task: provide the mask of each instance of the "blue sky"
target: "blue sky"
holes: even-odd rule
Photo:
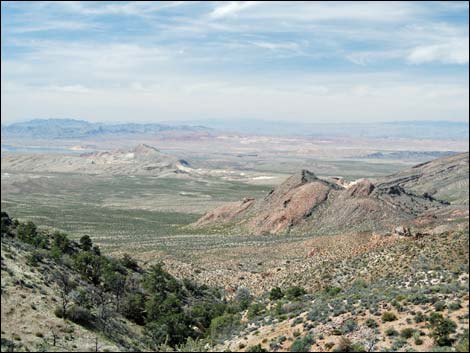
[[[78,118],[94,121],[167,121],[199,119],[230,119],[249,118],[311,122],[363,122],[401,120],[442,120],[467,121],[469,114],[469,11],[468,2],[209,2],[3,2],[1,6],[1,107],[2,123],[37,118]]]

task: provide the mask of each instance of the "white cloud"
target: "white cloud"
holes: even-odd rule
[[[224,4],[217,7],[210,13],[210,17],[215,19],[233,16],[240,12],[249,8],[257,4],[257,1],[232,1]]]
[[[370,51],[354,52],[346,55],[347,59],[355,64],[360,65],[365,65],[374,63],[380,61],[395,59],[401,58],[405,55],[403,50],[396,50],[384,51],[378,50],[376,51]]]
[[[258,41],[254,41],[256,42],[251,42],[251,44],[257,47],[265,49],[274,50],[298,50],[299,48],[299,44],[294,42],[276,42]]]
[[[418,46],[411,51],[407,58],[410,63],[418,64],[436,62],[447,64],[469,64],[469,44],[468,37],[457,40],[454,40],[448,43]]]

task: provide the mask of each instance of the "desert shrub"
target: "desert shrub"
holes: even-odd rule
[[[405,328],[400,331],[400,336],[403,338],[408,339],[412,337],[415,331],[415,329],[411,328]]]
[[[238,327],[240,323],[240,319],[239,315],[231,314],[227,313],[215,318],[211,321],[210,328],[210,333],[212,338],[222,336],[226,336],[232,333],[234,329]]]
[[[420,336],[420,332],[419,331],[415,331],[413,334],[413,336],[414,344],[418,346],[424,343],[423,342],[423,341]]]
[[[91,300],[89,289],[84,287],[79,287],[75,289],[73,289],[70,293],[70,298],[78,305],[85,308],[90,309],[92,305]]]
[[[297,338],[293,343],[290,348],[289,352],[309,352],[310,348],[314,341],[311,335],[307,335],[302,338]]]
[[[434,309],[437,311],[443,311],[446,307],[446,305],[444,301],[436,301],[438,302],[434,303]]]
[[[252,300],[252,297],[250,291],[245,287],[239,287],[236,292],[235,295],[235,299],[238,304],[240,308],[240,310],[246,310],[250,304]]]
[[[325,344],[325,348],[329,350],[330,349],[335,345],[333,342],[328,342],[326,343]]]
[[[327,286],[324,290],[324,292],[327,296],[332,297],[334,297],[340,293],[342,289],[338,287],[332,286]]]
[[[416,305],[425,304],[428,302],[428,299],[424,294],[420,293],[417,293],[410,295],[407,300],[409,302]]]
[[[347,319],[343,324],[342,329],[341,329],[344,334],[350,333],[354,331],[357,327],[357,323],[352,319]]]
[[[460,303],[461,302],[456,301],[456,302],[449,303],[448,307],[449,311],[454,311],[458,310],[462,307]]]
[[[264,305],[263,305],[259,303],[254,303],[248,308],[248,312],[247,315],[249,319],[253,319],[261,314],[261,313],[264,309]]]
[[[429,324],[431,331],[430,337],[432,337],[435,343],[439,346],[446,346],[451,344],[450,335],[456,331],[457,326],[452,320],[445,318],[439,313],[432,313],[429,319]]]
[[[366,320],[365,325],[370,328],[374,328],[378,327],[378,325],[376,321],[374,319],[370,318]]]
[[[398,336],[399,334],[399,332],[393,328],[387,328],[385,332],[386,336],[390,337],[394,336]]]
[[[407,344],[407,341],[404,339],[400,337],[396,339],[395,339],[392,344],[392,348],[391,346],[392,351],[397,351],[403,347]]]
[[[297,286],[291,286],[293,287],[289,287],[286,291],[286,298],[289,300],[293,300],[298,298],[306,294],[306,292],[304,288]]]
[[[426,316],[420,311],[418,312],[417,312],[414,318],[414,320],[416,323],[420,323],[426,320]]]
[[[384,312],[382,315],[382,322],[388,322],[395,321],[397,318],[395,314],[391,312]]]
[[[469,331],[470,330],[466,329],[458,341],[457,345],[455,346],[455,350],[458,352],[469,352]]]
[[[62,306],[56,306],[54,310],[54,315],[59,318],[64,318],[65,314],[63,309]]]
[[[256,344],[258,345],[251,346],[247,348],[246,352],[267,352],[267,350],[263,348],[262,348],[261,344]]]
[[[284,297],[284,293],[282,291],[279,287],[273,287],[270,292],[269,297],[271,301],[282,299]]]
[[[44,253],[44,250],[35,250],[28,254],[26,260],[29,265],[34,267],[38,266],[39,262],[40,264],[46,256],[47,254]]]
[[[82,307],[77,305],[72,305],[67,311],[67,315],[66,315],[68,319],[75,323],[85,327],[93,327],[94,325],[94,316],[86,309]]]

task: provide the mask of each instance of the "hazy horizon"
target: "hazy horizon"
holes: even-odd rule
[[[288,2],[40,2],[2,2],[1,119],[4,124],[44,117],[53,118],[71,117],[96,122],[170,122],[204,120],[234,121],[240,119],[310,123],[366,123],[392,121],[468,121],[469,111],[468,65],[469,61],[468,2]]]

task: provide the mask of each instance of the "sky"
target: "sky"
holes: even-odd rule
[[[92,121],[115,122],[133,121],[138,122],[185,121],[208,119],[254,119],[320,123],[343,122],[373,122],[403,120],[434,120],[469,121],[469,2],[269,2],[212,2],[208,1],[140,2],[22,2],[1,1],[1,124],[38,118],[74,118]]]

